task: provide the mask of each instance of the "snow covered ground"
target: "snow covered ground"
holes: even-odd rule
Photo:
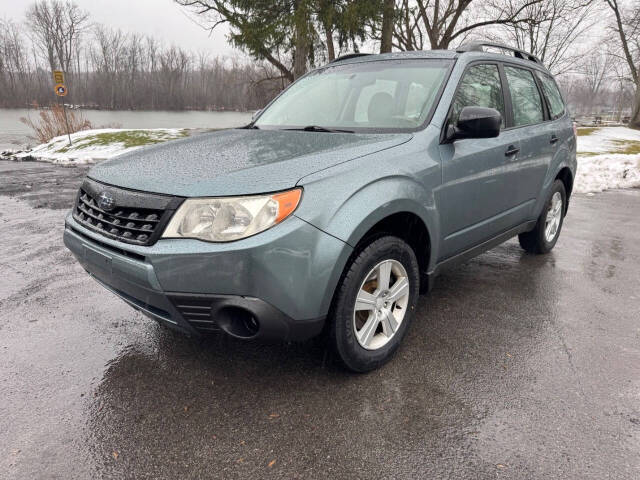
[[[17,160],[32,160],[49,162],[64,165],[95,163],[138,149],[144,146],[181,138],[188,136],[188,131],[184,129],[163,129],[98,129],[82,131],[71,134],[72,145],[70,147],[67,135],[56,137],[46,143],[29,150],[21,152],[8,152],[3,156]]]
[[[602,128],[579,129],[579,133],[577,145],[578,157],[578,170],[574,185],[574,192],[589,193],[598,192],[610,189],[640,187],[640,132],[626,127],[604,127]]]

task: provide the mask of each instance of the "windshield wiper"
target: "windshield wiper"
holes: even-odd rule
[[[313,125],[303,127],[295,128],[287,128],[283,130],[301,131],[316,132],[339,133],[354,133],[354,131],[352,130],[340,129],[336,129]]]

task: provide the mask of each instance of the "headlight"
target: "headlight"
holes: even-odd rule
[[[163,238],[194,238],[214,242],[226,242],[245,238],[263,231],[279,223],[291,214],[296,209],[301,197],[301,189],[294,189],[289,191],[275,194],[237,197],[203,198],[187,199],[176,212],[163,233]]]

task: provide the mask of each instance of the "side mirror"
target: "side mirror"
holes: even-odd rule
[[[501,126],[502,116],[496,109],[483,107],[471,106],[462,108],[456,125],[450,125],[447,130],[447,140],[449,142],[460,139],[481,138],[493,138],[499,136]]]
[[[255,121],[262,111],[262,109],[258,109],[260,110],[256,110],[252,115],[251,120],[252,122]]]

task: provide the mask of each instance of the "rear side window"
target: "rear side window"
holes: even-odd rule
[[[502,125],[504,126],[505,109],[504,104],[504,100],[498,67],[492,64],[478,65],[470,67],[464,75],[457,92],[453,103],[452,114],[453,123],[457,122],[459,116],[462,109],[467,106],[476,106],[493,108],[499,111],[502,116]]]
[[[542,100],[534,78],[531,71],[515,67],[505,66],[504,68],[511,95],[514,119],[514,126],[520,126],[541,123],[544,118]]]
[[[565,108],[561,95],[556,84],[552,78],[544,74],[538,74],[538,78],[540,79],[543,91],[548,101],[552,120],[554,120],[561,117],[564,114]]]

